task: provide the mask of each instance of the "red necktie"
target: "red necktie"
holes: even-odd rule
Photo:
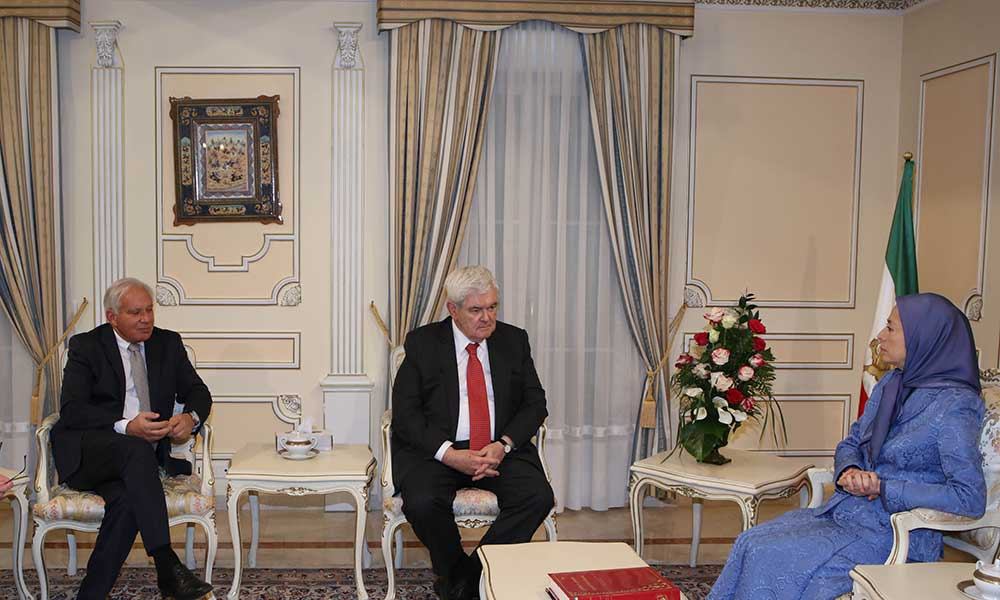
[[[470,450],[477,451],[489,444],[491,435],[490,417],[484,371],[477,355],[478,344],[470,343],[466,348],[469,354],[469,358],[467,366],[467,390],[468,394],[470,434],[469,445]]]

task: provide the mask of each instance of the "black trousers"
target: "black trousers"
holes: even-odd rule
[[[105,500],[105,513],[78,597],[83,600],[107,598],[132,547],[137,533],[141,533],[144,546],[148,554],[170,544],[167,510],[153,445],[139,438],[123,435],[113,431],[90,431],[83,436],[81,447],[81,461],[79,469],[65,481],[73,489],[95,492]]]
[[[429,550],[433,569],[438,576],[449,577],[456,568],[460,568],[466,557],[452,509],[457,489],[474,487],[496,493],[500,510],[499,516],[480,541],[480,545],[528,542],[554,506],[553,492],[542,471],[533,463],[514,453],[505,458],[499,467],[500,476],[476,481],[432,458],[424,461],[405,477],[401,487],[404,514],[420,540]]]

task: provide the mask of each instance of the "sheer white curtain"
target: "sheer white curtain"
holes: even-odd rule
[[[17,471],[24,467],[24,457],[30,453],[33,438],[30,420],[30,406],[28,400],[31,396],[31,379],[34,372],[34,365],[19,339],[14,333],[10,323],[5,314],[0,314],[0,439],[3,443],[0,453],[0,466]]]
[[[562,507],[603,509],[624,505],[634,419],[645,373],[626,322],[604,214],[590,118],[583,53],[579,34],[548,23],[528,22],[504,31],[477,187],[458,264],[482,264],[494,270],[501,287],[501,319],[529,331],[534,359],[547,394],[549,439],[547,454],[557,499]]]

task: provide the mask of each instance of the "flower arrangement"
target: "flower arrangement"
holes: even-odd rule
[[[671,380],[672,387],[680,401],[680,412],[678,444],[702,463],[725,464],[730,460],[720,454],[719,449],[727,444],[729,435],[750,418],[763,421],[761,437],[769,421],[777,441],[776,421],[780,419],[783,438],[785,433],[783,416],[772,394],[772,384],[775,377],[773,365],[774,357],[762,336],[767,331],[753,302],[754,296],[748,293],[740,298],[737,306],[732,308],[712,307],[703,316],[708,322],[703,331],[696,334],[688,351],[679,355],[675,364],[676,371]]]

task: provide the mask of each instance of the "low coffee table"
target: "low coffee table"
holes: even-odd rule
[[[254,492],[299,496],[348,492],[353,496],[356,506],[355,560],[355,574],[358,599],[364,600],[368,598],[362,575],[363,552],[365,548],[366,503],[376,464],[369,446],[350,444],[335,444],[332,451],[319,453],[316,457],[305,460],[287,460],[278,455],[273,444],[252,442],[240,450],[233,457],[227,474],[228,484],[228,513],[234,553],[234,572],[232,585],[228,595],[228,600],[236,600],[239,595],[242,567],[242,547],[240,538],[238,502],[243,493]]]
[[[549,583],[548,573],[600,569],[643,567],[648,566],[626,543],[547,542],[482,546],[477,551],[484,568],[480,583],[480,600],[550,600],[545,590]],[[682,592],[680,600],[687,600]]]
[[[12,502],[13,516],[12,554],[13,558],[13,571],[18,597],[24,599],[32,598],[24,581],[23,574],[23,556],[28,524],[28,502],[26,492],[29,477],[23,473],[14,479],[15,471],[0,468],[0,475],[5,480],[12,479],[13,487],[0,495],[0,497],[10,497]]]
[[[630,506],[636,552],[641,556],[643,547],[642,507],[644,493],[649,486],[693,498],[693,527],[690,566],[695,567],[700,537],[702,500],[728,500],[738,504],[742,514],[741,530],[744,531],[757,524],[759,503],[765,499],[785,498],[793,495],[808,484],[807,471],[815,465],[808,459],[779,457],[771,454],[726,448],[725,455],[732,461],[724,465],[701,464],[680,448],[673,452],[663,452],[633,463],[630,468]],[[800,505],[804,507],[806,499],[803,495]]]
[[[968,600],[966,596],[959,591],[957,586],[962,581],[971,580],[975,565],[971,563],[937,562],[939,563],[914,563],[898,565],[859,565],[850,572],[850,576],[853,581],[852,600],[909,600],[923,598],[938,600]]]

